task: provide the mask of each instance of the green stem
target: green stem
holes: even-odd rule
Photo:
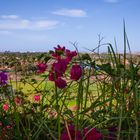
[[[84,109],[87,107],[88,95],[89,86],[90,82],[91,70],[91,68],[90,68],[88,77],[87,78],[86,93],[85,100]]]
[[[117,140],[120,140],[120,136],[122,124],[122,119],[123,109],[123,105],[121,105],[120,110],[121,108],[120,113],[119,119],[120,117],[119,121],[118,132],[117,136]]]
[[[59,96],[58,91],[56,86],[55,85],[55,89],[56,99],[56,108],[57,114],[57,118],[58,132],[58,140],[60,140],[61,132],[60,118],[60,114],[59,103]]]
[[[83,84],[82,86],[83,81],[82,83],[83,79],[81,78],[79,83],[77,95],[76,106],[77,106],[76,115],[76,131],[74,132],[78,132],[77,131],[79,128],[79,120],[80,118],[79,119],[80,115],[79,117],[80,111],[81,110],[82,112],[82,108],[83,96]],[[76,133],[75,134],[75,140],[76,138]]]

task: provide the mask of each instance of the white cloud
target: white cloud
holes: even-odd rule
[[[120,0],[104,0],[105,2],[112,3],[116,3]]]
[[[20,17],[16,15],[2,15],[1,18],[4,19],[18,19]]]
[[[86,17],[87,15],[85,11],[80,9],[62,9],[52,12],[54,14],[63,16],[74,17]]]
[[[10,15],[12,16],[7,15],[9,16],[4,15],[6,16],[0,16],[4,18],[2,19],[0,19],[0,30],[17,30],[19,29],[23,30],[21,29],[32,30],[40,30],[47,29],[51,29],[55,27],[59,24],[59,22],[54,20],[34,20],[26,19],[22,19],[13,15],[14,16]]]
[[[41,20],[36,22],[35,23],[35,28],[52,28],[59,23],[57,22],[59,21],[53,21],[45,20]]]

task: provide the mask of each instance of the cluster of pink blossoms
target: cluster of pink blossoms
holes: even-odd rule
[[[54,81],[56,86],[61,89],[65,88],[67,85],[66,79],[65,81],[64,79],[64,75],[67,69],[68,65],[72,60],[72,58],[76,56],[77,54],[77,52],[75,51],[71,51],[65,48],[66,47],[62,47],[59,45],[56,46],[58,47],[54,47],[55,50],[51,52],[51,55],[54,60],[55,61],[51,64],[51,68],[49,72],[49,76],[48,77],[50,81]],[[72,66],[70,70],[70,78],[71,80],[75,80],[75,81],[79,80],[82,74],[82,69],[80,65],[76,64],[72,65]],[[47,67],[46,64],[42,63],[38,65],[38,71],[42,73],[43,72],[45,71]]]

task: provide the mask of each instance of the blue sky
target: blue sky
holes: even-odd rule
[[[140,37],[140,0],[0,0],[0,51],[47,51],[51,49],[58,44],[66,46],[70,49],[74,49],[70,42],[77,42],[79,51],[86,51],[85,48],[92,49],[96,47],[98,43],[98,35],[100,34],[103,39],[102,43],[111,42],[114,46],[114,36],[117,41],[118,50],[121,51],[123,50],[123,19],[125,19],[127,32],[132,51],[134,52],[139,51]],[[106,51],[105,47],[100,50]]]

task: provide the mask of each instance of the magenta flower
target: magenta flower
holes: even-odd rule
[[[77,54],[77,52],[75,51],[71,51],[67,49],[66,49],[65,53],[66,57],[66,59],[69,63],[72,59],[72,58],[76,56]]]
[[[76,51],[71,51],[67,49],[64,48],[66,47],[62,47],[59,45],[56,46],[58,47],[54,47],[55,51],[52,51],[50,52],[55,61],[51,64],[51,69],[49,73],[48,78],[50,81],[54,81],[56,86],[61,89],[65,88],[67,85],[66,81],[61,78],[64,76],[64,75],[66,71],[67,67],[69,63],[72,59],[73,57],[77,55]],[[80,69],[78,65],[77,65],[73,66],[73,67],[71,71],[71,79],[76,80],[77,80],[81,77],[82,73],[82,70],[80,66]],[[75,69],[76,71],[78,74],[75,73]]]
[[[65,60],[66,59],[59,59],[58,61],[52,64],[52,70],[50,72],[48,77],[50,81],[54,81],[59,77],[63,76],[63,75],[65,72],[67,68],[67,64]]]
[[[62,47],[59,45],[56,46],[58,47],[54,47],[55,51],[60,51],[64,52],[65,51],[65,47],[64,46]]]
[[[75,127],[74,125],[69,125],[67,130],[67,128],[64,129],[61,135],[61,140],[82,140],[83,137],[84,139],[85,140],[101,140],[102,138],[102,134],[98,132],[95,128],[90,129],[84,128],[82,132],[83,132],[83,136],[79,130],[77,130],[76,132]]]
[[[109,133],[108,136],[108,140],[112,140],[117,139],[116,133],[117,131],[117,127],[116,126],[112,126],[108,128]]]
[[[53,69],[56,74],[60,76],[62,76],[65,72],[67,68],[67,64],[65,60],[66,59],[61,59],[59,60],[58,61],[58,62],[53,64]]]
[[[99,132],[94,128],[90,129],[90,130],[86,128],[85,127],[83,131],[85,139],[86,140],[98,140],[102,139],[102,134]]]
[[[56,76],[55,75],[53,72],[50,72],[48,77],[50,81],[55,81],[55,78],[59,78]]]
[[[60,45],[56,45],[58,46],[53,48],[56,50],[51,52],[51,53],[54,58],[58,60],[59,59],[60,59],[64,56],[65,56],[64,60],[65,58],[68,63],[72,60],[73,57],[77,55],[77,52],[75,51],[71,51],[67,49],[65,49],[64,45],[62,48]]]
[[[64,46],[62,47],[59,45],[56,46],[58,47],[54,47],[55,51],[56,52],[52,51],[52,56],[56,59],[61,59],[61,55],[63,55],[65,51],[65,47]]]
[[[40,63],[37,65],[38,71],[38,73],[42,73],[46,71],[47,67],[48,66],[44,63]]]
[[[58,77],[55,81],[55,84],[58,88],[62,89],[66,87],[67,85],[66,81],[61,78],[62,77]]]
[[[70,71],[70,75],[72,75],[70,77],[71,79],[76,81],[79,80],[82,74],[82,69],[80,65],[73,65]]]
[[[61,58],[60,54],[53,52],[52,53],[52,57],[54,57],[56,59],[60,59]]]
[[[39,102],[40,98],[40,95],[34,95],[34,101]]]
[[[6,85],[7,83],[8,78],[6,73],[2,72],[0,72],[0,86]]]
[[[70,125],[68,126],[68,130],[66,128],[63,131],[61,135],[61,138],[60,138],[61,140],[82,140],[81,134],[79,130],[77,131],[75,130],[75,126],[74,125]],[[70,133],[68,134],[68,132]],[[70,134],[70,135],[69,134]]]
[[[55,81],[58,77],[62,76],[60,74],[52,72],[50,72],[48,77],[50,81]]]

